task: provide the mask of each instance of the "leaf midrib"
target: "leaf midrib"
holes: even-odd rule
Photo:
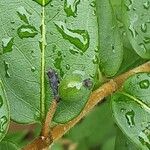
[[[123,95],[128,97],[133,100],[141,106],[149,113],[150,113],[150,107],[144,103],[144,102],[137,98],[125,92],[122,92]]]
[[[45,79],[45,47],[46,39],[45,35],[46,37],[46,33],[45,18],[45,8],[46,7],[42,6],[42,24],[41,22],[42,27],[41,32],[42,36],[41,40],[42,44],[41,42],[42,46],[41,51],[41,86],[40,101],[41,117],[43,119],[45,115],[45,85],[44,87]],[[41,1],[44,3],[42,4],[45,4],[45,0]]]

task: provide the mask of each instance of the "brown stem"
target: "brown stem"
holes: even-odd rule
[[[114,92],[120,88],[126,79],[132,75],[133,75],[140,72],[150,72],[150,61],[138,67],[123,74],[119,76],[114,79],[111,80],[103,85],[98,89],[92,93],[85,107],[82,111],[78,117],[65,124],[61,125],[59,125],[53,128],[51,134],[54,141],[58,140],[60,138],[69,130],[83,118],[95,105],[101,101],[106,97]]]
[[[47,133],[48,135],[49,133],[49,128],[50,122],[52,118],[53,114],[54,111],[51,112],[51,108],[47,115],[45,123],[43,127],[42,134],[45,135],[44,137],[41,136],[32,143],[25,148],[24,150],[41,150],[46,148],[55,141],[62,137],[62,136],[76,124],[92,109],[93,109],[95,105],[114,92],[120,88],[126,79],[132,75],[133,75],[140,72],[150,72],[150,61],[138,67],[123,74],[111,80],[103,85],[98,89],[92,93],[85,107],[82,111],[78,117],[65,124],[61,125],[56,125],[58,126],[54,127],[50,133],[49,137],[47,137]],[[57,107],[52,108],[55,110],[56,108]],[[55,104],[54,105],[55,107]]]
[[[31,143],[21,150],[46,150],[50,147],[48,146],[53,142],[49,139],[51,138],[46,138],[41,136],[36,139]]]
[[[50,147],[49,146],[53,141],[51,134],[51,130],[50,125],[52,120],[57,107],[57,101],[54,99],[51,104],[50,108],[46,116],[45,121],[43,125],[43,127],[41,131],[41,135],[37,138],[31,143],[24,148],[22,149],[25,150],[44,150],[42,149],[46,150]]]
[[[48,137],[50,133],[50,129],[51,131],[50,127],[50,123],[51,123],[55,112],[57,107],[57,101],[55,100],[53,100],[50,108],[47,114],[44,125],[43,126],[41,133],[41,136]]]

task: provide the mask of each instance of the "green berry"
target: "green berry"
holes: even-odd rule
[[[64,101],[69,102],[73,102],[77,101],[75,102],[82,100],[87,93],[89,93],[89,87],[86,87],[84,80],[85,82],[85,80],[81,74],[71,74],[73,75],[69,75],[65,76],[65,77],[61,82],[59,86],[59,95],[63,102]]]

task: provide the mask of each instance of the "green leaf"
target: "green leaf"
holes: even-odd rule
[[[105,74],[107,76],[114,76],[117,72],[119,69],[123,59],[123,50],[122,41],[119,33],[116,19],[109,0],[97,0],[97,9],[99,28],[99,50],[100,66],[102,70]]]
[[[0,28],[0,40],[2,41],[2,45],[0,45],[0,51],[3,55],[0,55],[0,76],[6,89],[11,108],[11,118],[20,123],[30,123],[41,122],[44,118],[52,100],[53,96],[46,73],[51,68],[57,71],[57,72],[61,81],[65,74],[72,74],[73,71],[83,71],[89,77],[94,77],[96,72],[97,64],[98,28],[97,19],[93,12],[96,8],[90,5],[93,0],[85,1],[81,1],[77,3],[74,3],[75,0],[71,1],[67,0],[66,1],[50,0],[45,1],[39,0],[28,0],[24,1],[14,0],[8,0],[6,1],[0,1],[0,11],[1,9],[0,18],[1,16],[0,25],[3,28]],[[67,121],[77,116],[84,106],[88,98],[90,91],[85,95],[86,99],[78,101],[77,103],[64,104],[60,103],[58,107],[58,113],[65,117],[58,120],[60,122]],[[70,118],[66,112],[72,112]],[[59,116],[55,115],[55,122]],[[72,12],[68,16],[68,12]]]
[[[19,149],[14,143],[7,141],[2,141],[0,144],[0,149],[3,150],[19,150]]]
[[[5,93],[4,87],[1,80],[0,81],[0,141],[4,138],[7,132],[9,126],[10,118],[10,114],[9,110],[8,101],[6,95],[6,91]]]
[[[121,131],[120,129],[117,129],[117,133],[115,145],[115,150],[141,150],[139,149],[138,149],[136,145],[129,140]]]
[[[88,148],[94,149],[94,147],[99,147],[107,142],[111,137],[115,135],[115,131],[114,122],[111,114],[110,105],[110,101],[108,100],[95,108],[85,119],[81,120],[81,122],[72,129],[71,128],[70,132],[64,137],[68,139],[68,138],[72,140],[73,142],[78,143],[78,150],[85,150],[90,149]]]
[[[112,0],[112,5],[115,13],[116,19],[117,17],[117,22],[119,29],[122,39],[123,45],[123,52],[124,52],[123,56],[123,60],[120,68],[119,69],[118,73],[114,76],[117,76],[122,73],[140,65],[141,64],[145,62],[145,60],[144,60],[136,53],[132,47],[132,45],[131,45],[127,35],[125,26],[123,22],[124,22],[123,14],[122,9],[122,0]]]
[[[124,52],[125,52],[123,57],[123,61],[119,70],[117,74],[116,75],[117,77],[120,73],[121,74],[131,69],[133,69],[133,68],[138,66],[144,63],[145,62],[147,61],[143,59],[138,55],[137,54],[133,49],[129,49],[124,47]]]
[[[150,59],[150,29],[149,31],[150,25],[149,20],[150,8],[149,10],[150,6],[149,1],[141,0],[136,1],[134,0],[124,0],[123,3],[123,11],[124,25],[125,23],[127,33],[132,46],[137,53],[139,55],[143,58]]]
[[[150,89],[150,74],[148,73],[140,73],[131,77],[124,83],[122,91],[118,92],[112,96],[112,104],[113,114],[116,121],[116,122],[120,128],[132,141],[138,145],[138,147],[144,150],[148,150],[150,147],[150,103],[149,99]]]
[[[104,143],[104,144],[102,148],[102,150],[114,150],[115,145],[115,141],[116,137],[115,136],[110,138]]]
[[[48,149],[50,150],[63,150],[63,145],[62,145],[59,143],[55,143],[52,145],[53,146]]]

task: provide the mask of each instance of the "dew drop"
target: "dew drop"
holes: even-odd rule
[[[127,110],[125,108],[121,108],[121,112],[123,113]]]
[[[133,36],[134,39],[137,35],[137,31],[134,29],[133,25],[130,25],[129,28],[130,31],[132,36]]]
[[[115,48],[114,44],[111,44],[111,47],[114,54],[115,52]]]
[[[145,9],[149,9],[150,7],[150,2],[148,1],[146,2],[144,2],[143,5]]]
[[[66,66],[67,71],[68,70],[70,70],[70,65],[68,63]]]
[[[127,120],[127,124],[128,122],[129,127],[133,127],[135,125],[134,118],[135,114],[133,110],[132,111],[128,111],[125,115],[125,116]]]
[[[32,0],[34,1],[41,5],[41,6],[45,6],[51,2],[53,0]]]
[[[144,43],[148,44],[149,42],[150,44],[150,37],[144,37],[144,41],[143,39]]]
[[[73,82],[69,82],[67,85],[68,88],[77,88],[75,89],[80,90],[82,87],[82,82],[76,81],[71,81]]]
[[[150,85],[150,84],[149,80],[144,80],[139,83],[141,89],[148,89]]]
[[[52,4],[49,5],[52,7],[54,7],[54,5]]]
[[[35,53],[32,49],[31,54],[32,57],[36,57]]]
[[[127,4],[126,5],[128,11],[131,10],[132,4],[133,4],[133,0],[128,0],[129,3]]]
[[[33,65],[33,67],[31,67],[31,71],[34,72],[36,71],[36,69]]]
[[[9,22],[12,24],[13,24],[16,22],[14,21]]]
[[[98,46],[97,46],[94,51],[97,53],[98,53]]]
[[[96,7],[96,1],[92,1],[90,4],[90,6],[95,7]]]
[[[97,55],[95,55],[93,60],[93,64],[98,64],[99,60]]]
[[[17,13],[21,20],[28,24],[29,24],[28,17],[29,19],[29,14],[26,9],[22,6],[18,8]]]
[[[95,16],[96,16],[96,10],[94,10],[92,14]]]
[[[3,53],[11,52],[12,50],[14,38],[12,37],[6,37],[8,38],[4,38],[3,37],[2,42]]]
[[[32,37],[31,38],[35,37],[38,33],[38,32],[34,26],[28,25],[23,25],[19,27],[17,31],[18,34],[21,39],[26,38]]]
[[[73,54],[74,55],[79,53],[79,51],[73,47],[71,46],[69,50],[71,54]]]
[[[64,5],[64,9],[68,17],[72,16],[75,17],[77,16],[77,7],[80,2],[80,0],[65,0]]]
[[[5,116],[4,116],[0,118],[0,132],[3,133],[4,133],[5,129],[5,126],[8,121],[7,117]]]
[[[8,70],[9,70],[10,64],[8,62],[4,61],[5,73],[6,71],[5,76],[8,78],[10,78],[10,74]]]
[[[68,40],[69,42],[73,44],[78,48],[84,52],[88,49],[89,45],[89,35],[87,31],[85,30],[76,30],[68,29],[64,23],[59,21],[60,22],[55,22],[55,24],[59,32],[60,32],[64,39]]]
[[[2,107],[3,103],[3,99],[1,95],[0,96],[0,109]]]
[[[150,125],[149,125],[141,132],[140,132],[139,136],[139,140],[142,144],[143,145],[147,146],[149,150],[150,148],[150,139],[149,141],[150,133]]]
[[[140,43],[139,46],[141,47],[142,51],[146,53],[147,51],[145,45],[142,43]]]
[[[142,32],[146,32],[147,30],[147,24],[145,23],[144,22],[141,26],[141,28]]]

